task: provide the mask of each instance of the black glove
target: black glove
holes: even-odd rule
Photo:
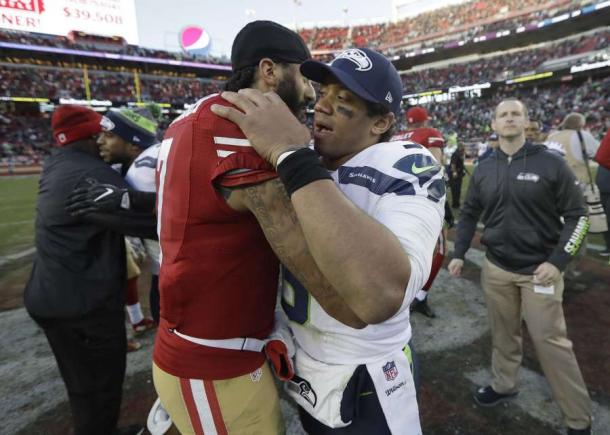
[[[73,216],[81,216],[89,213],[98,212],[111,212],[121,209],[119,208],[129,209],[129,195],[127,189],[123,189],[110,184],[101,184],[94,180],[87,180],[90,186],[80,187],[76,188],[68,197],[66,203],[66,211]]]

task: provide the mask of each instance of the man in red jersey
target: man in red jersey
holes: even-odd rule
[[[427,148],[438,162],[443,166],[443,149],[445,145],[445,141],[440,131],[434,128],[428,127],[428,122],[429,116],[427,110],[422,107],[416,106],[409,109],[406,114],[406,117],[408,129],[395,135],[391,140],[409,140],[420,144]],[[446,249],[446,229],[443,229],[438,241],[433,260],[431,272],[428,280],[424,286],[417,294],[411,306],[411,311],[419,312],[430,318],[436,317],[434,312],[430,307],[427,300],[428,292],[442,266]],[[449,217],[453,218],[449,207],[445,207],[445,220],[449,223]]]
[[[203,98],[171,124],[162,143],[158,161],[158,230],[161,248],[160,291],[161,306],[160,324],[153,355],[153,378],[160,400],[182,434],[275,434],[284,432],[278,395],[262,349],[274,326],[274,312],[278,279],[278,261],[266,239],[290,238],[286,226],[274,228],[275,216],[290,216],[284,210],[274,209],[270,199],[277,201],[277,192],[269,192],[280,187],[274,168],[258,156],[236,125],[210,112],[211,104],[229,104],[215,94]],[[296,33],[273,22],[259,21],[246,25],[237,35],[232,48],[233,73],[226,85],[227,90],[235,91],[248,87],[277,92],[295,114],[302,113],[306,104],[315,98],[313,87],[299,72],[299,64],[311,57],[307,47]],[[233,197],[243,198],[238,205]]]
[[[395,135],[391,140],[409,140],[420,144],[427,148],[441,165],[443,164],[442,158],[445,141],[440,131],[434,128],[428,127],[428,122],[429,116],[427,110],[422,107],[417,106],[409,109],[406,114],[407,125],[408,129]]]

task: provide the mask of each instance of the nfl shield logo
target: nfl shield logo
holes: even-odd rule
[[[394,361],[389,361],[391,362],[387,362],[383,367],[383,370],[385,377],[387,381],[391,381],[395,379],[398,375],[398,371]]]

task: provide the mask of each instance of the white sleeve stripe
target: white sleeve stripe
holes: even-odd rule
[[[220,145],[229,145],[238,146],[249,147],[251,146],[250,142],[246,139],[241,139],[226,137],[214,137],[214,143]]]
[[[235,151],[221,150],[217,150],[217,155],[222,158],[226,157],[234,153],[235,153]]]
[[[444,139],[442,138],[435,137],[431,137],[427,139],[430,141],[444,141]]]

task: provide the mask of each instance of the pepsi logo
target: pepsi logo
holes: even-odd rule
[[[183,50],[190,54],[201,55],[206,55],[209,53],[211,46],[211,38],[208,32],[203,28],[196,26],[188,26],[180,31],[180,44]]]

